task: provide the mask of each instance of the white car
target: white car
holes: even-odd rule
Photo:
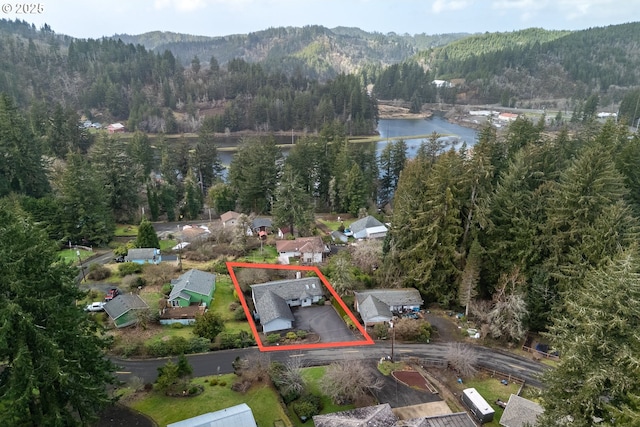
[[[105,303],[103,302],[94,302],[86,306],[84,310],[90,312],[96,312],[103,311]]]

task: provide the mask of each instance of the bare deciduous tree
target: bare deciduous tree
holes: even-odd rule
[[[280,387],[282,392],[285,394],[291,393],[299,396],[305,389],[306,384],[302,374],[303,362],[302,357],[292,357],[287,361],[279,379],[281,383]]]
[[[269,377],[268,371],[269,373],[270,360],[269,356],[262,353],[255,354],[251,354],[245,359],[241,359],[238,372],[242,379],[251,383],[260,382]]]
[[[379,378],[377,378],[373,369],[365,365],[361,360],[351,359],[335,362],[328,366],[321,383],[321,390],[326,394],[337,404],[343,404],[355,401],[366,396],[370,391],[382,389],[383,381]]]
[[[371,239],[359,242],[356,246],[353,247],[351,254],[352,263],[362,271],[369,274],[376,270],[382,261],[382,240]]]
[[[469,377],[473,377],[477,371],[474,365],[477,363],[478,356],[476,350],[471,346],[458,342],[450,342],[447,349],[446,358],[449,366],[457,372],[460,376],[468,378]]]
[[[251,268],[241,268],[236,271],[236,277],[241,288],[245,292],[249,291],[251,285],[255,284],[268,282],[270,280],[268,274],[265,270],[261,269]]]
[[[525,335],[524,320],[528,313],[524,299],[518,289],[525,284],[525,280],[518,268],[514,268],[509,274],[502,275],[499,281],[499,286],[494,296],[494,305],[491,311],[488,313],[487,320],[491,334],[495,338],[503,337],[511,341],[518,341]]]

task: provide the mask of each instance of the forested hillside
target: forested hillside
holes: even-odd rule
[[[155,32],[138,35],[114,35],[113,39],[120,39],[127,43],[140,44],[157,53],[170,50],[186,67],[195,56],[205,61],[214,55],[222,66],[234,58],[240,58],[249,62],[261,62],[268,72],[278,71],[289,75],[296,70],[306,76],[323,80],[334,78],[341,73],[356,73],[363,69],[379,68],[402,61],[421,50],[445,45],[468,34],[425,35],[406,35],[369,33],[356,28],[342,27],[331,29],[320,26],[306,26],[301,28],[297,27],[278,27],[247,34],[230,35],[222,37],[205,37],[171,33]]]
[[[628,89],[638,84],[640,75],[640,23],[625,24],[570,32],[555,32],[533,29],[513,33],[493,34],[469,37],[439,49],[416,56],[417,60],[435,71],[436,78],[464,80],[459,90],[466,92],[468,101],[486,103],[501,103],[506,106],[567,98],[582,100],[593,94],[600,95],[602,106],[620,102]]]

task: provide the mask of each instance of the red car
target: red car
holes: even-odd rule
[[[110,288],[107,292],[106,296],[105,297],[105,301],[110,301],[119,295],[119,290],[116,288]]]

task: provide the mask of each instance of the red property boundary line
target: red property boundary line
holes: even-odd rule
[[[245,311],[246,316],[259,348],[261,352],[275,351],[298,350],[324,349],[328,348],[370,345],[374,344],[374,342],[327,280],[317,267],[311,266],[299,266],[268,264],[242,263],[235,262],[227,262],[226,265],[240,301]],[[316,274],[330,293],[342,307],[364,338],[364,340],[310,344],[285,345],[275,346],[266,346],[263,344],[243,293],[237,280],[234,269],[235,267],[246,268],[276,269],[285,270],[310,271]]]

